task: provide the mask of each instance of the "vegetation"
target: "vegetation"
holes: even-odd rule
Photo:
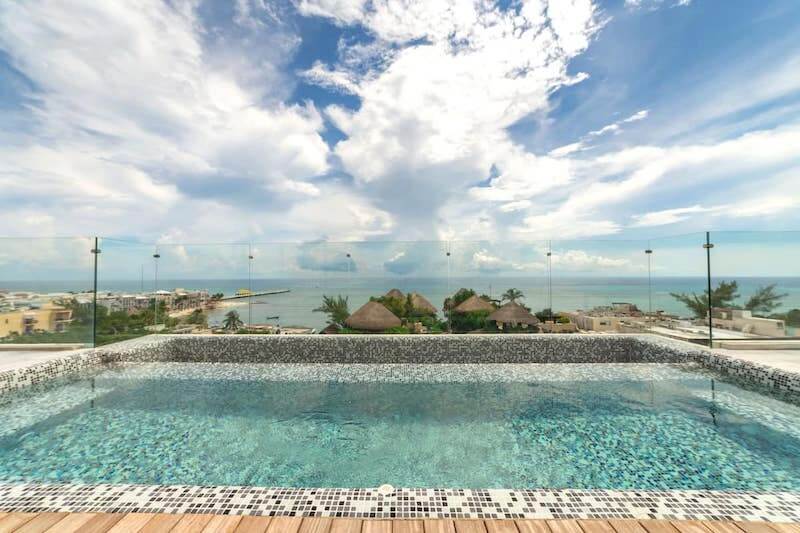
[[[188,324],[200,325],[204,327],[208,327],[208,318],[206,314],[202,309],[195,309],[185,318],[185,323]]]
[[[345,320],[349,317],[348,298],[340,295],[336,296],[337,297],[323,295],[323,304],[319,307],[314,309],[313,312],[322,312],[328,314],[328,324],[332,324],[341,328],[345,328]]]
[[[459,305],[471,297],[478,294],[472,289],[461,288],[451,297],[445,298],[444,305],[445,315],[451,331],[458,333],[464,333],[472,331],[492,329],[494,325],[487,322],[487,316],[492,313],[486,310],[461,313],[452,311]],[[489,302],[490,298],[484,294],[479,296]]]
[[[770,313],[780,306],[781,300],[786,297],[787,293],[779,294],[775,292],[776,284],[759,287],[755,293],[748,299],[743,308],[750,311],[756,316],[764,316]],[[742,309],[734,303],[739,297],[738,284],[736,280],[728,282],[723,280],[711,292],[711,304],[713,308],[735,308]],[[705,318],[708,313],[708,289],[702,295],[681,293],[670,293],[672,297],[686,305],[693,313],[696,318]]]
[[[726,307],[732,307],[735,300],[739,297],[738,290],[738,285],[736,281],[727,282],[722,280],[717,287],[711,291],[711,304],[713,308]],[[701,297],[694,293],[690,294],[682,293],[670,293],[671,296],[685,305],[690,309],[697,318],[705,318],[708,314],[709,293],[706,289]]]
[[[501,301],[506,302],[504,301],[512,302],[516,303],[516,300],[524,298],[524,294],[519,290],[515,288],[510,288],[501,295]]]
[[[787,326],[796,327],[800,327],[800,309],[793,309],[785,313],[780,313],[772,314],[768,317],[770,318],[779,320],[783,320]]]
[[[236,310],[232,310],[227,312],[224,318],[223,323],[223,330],[235,332],[242,328],[244,325],[243,321],[240,318],[239,314]]]
[[[745,305],[745,309],[751,310],[754,314],[766,314],[770,313],[780,306],[781,300],[789,295],[786,293],[778,294],[775,292],[776,284],[770,284],[770,285],[759,287],[756,293],[751,296]]]

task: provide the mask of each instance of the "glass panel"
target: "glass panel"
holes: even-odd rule
[[[52,238],[36,239],[0,238],[0,344],[54,344],[63,349],[92,346],[93,306],[93,258],[94,238]],[[4,352],[0,352],[1,366]]]
[[[649,328],[651,332],[669,337],[701,344],[708,344],[708,326],[706,310],[707,272],[706,252],[703,246],[706,241],[705,232],[650,240],[648,246],[652,250],[651,261],[651,295],[653,314]]]
[[[488,332],[535,332],[537,328],[532,316],[549,306],[549,283],[547,263],[547,243],[543,241],[535,242],[471,241],[456,241],[451,244],[451,281],[454,311],[449,317],[454,333],[480,330]],[[511,306],[507,311],[510,318],[508,322],[500,322],[487,318],[494,311],[486,306],[486,312],[481,313],[478,309],[458,311],[458,307],[465,299],[473,294],[497,309],[512,302],[520,305],[522,309]]]
[[[155,324],[153,291],[155,284],[154,260],[153,256],[155,252],[153,244],[104,238],[100,242],[98,281],[97,344],[101,345],[125,340],[153,333]]]
[[[715,299],[718,305],[714,310],[713,316],[715,341],[722,347],[743,348],[751,347],[762,348],[769,346],[780,347],[780,341],[800,336],[800,248],[800,232],[714,232],[711,236],[713,244],[711,265]],[[755,343],[751,341],[772,341]]]
[[[326,247],[326,290],[319,294],[318,301],[322,302],[322,296],[347,298],[348,313],[354,313],[371,300],[376,300],[394,314],[396,319],[388,317],[385,322],[389,332],[404,333],[434,333],[443,331],[440,309],[447,292],[446,264],[447,260],[443,243],[437,242],[348,242],[344,243],[328,243]],[[323,328],[330,322],[330,315],[320,314],[316,320],[324,319]],[[378,322],[368,331],[385,331]],[[347,327],[344,331],[351,332],[362,331],[357,328]]]
[[[640,332],[646,328],[646,314],[651,304],[648,280],[646,242],[640,241],[582,240],[552,241],[552,253],[550,260],[552,264],[553,308],[557,323],[552,326],[554,332],[566,332],[581,331],[618,333],[623,332]]]

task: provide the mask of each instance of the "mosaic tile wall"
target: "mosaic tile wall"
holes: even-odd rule
[[[714,353],[696,345],[652,335],[446,335],[424,336],[376,335],[343,335],[333,336],[311,335],[285,336],[243,335],[219,336],[195,335],[154,335],[93,349],[77,351],[69,357],[10,371],[0,372],[0,395],[25,387],[44,383],[56,377],[80,373],[100,363],[121,361],[144,362],[315,363],[429,364],[454,363],[631,363],[695,362],[734,378],[791,393],[800,393],[800,375]]]
[[[96,512],[191,513],[372,518],[598,518],[751,520],[783,522],[800,522],[800,494],[783,492],[655,491],[569,490],[530,490],[394,489],[295,489],[230,486],[218,487],[118,485],[14,484],[0,484],[0,511],[35,512]]]

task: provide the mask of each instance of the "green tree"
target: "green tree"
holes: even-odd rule
[[[711,291],[711,304],[713,308],[732,307],[735,300],[739,297],[738,290],[738,285],[736,281],[721,281],[717,287]],[[706,290],[701,297],[695,293],[690,294],[682,293],[670,293],[671,296],[685,305],[692,311],[697,318],[703,318],[707,316],[708,312],[708,290]]]
[[[194,309],[186,318],[186,324],[194,324],[198,325],[207,326],[207,316],[202,309]]]
[[[759,287],[755,294],[750,297],[744,307],[754,313],[766,314],[770,313],[780,306],[782,299],[789,295],[787,293],[779,294],[775,293],[776,284],[770,284],[770,285]]]
[[[339,326],[341,329],[345,324],[345,320],[349,317],[348,298],[340,295],[336,296],[337,297],[323,295],[323,302],[321,306],[312,310],[315,312],[322,312],[328,314],[328,323]]]
[[[236,310],[232,310],[225,314],[223,322],[223,328],[227,331],[236,331],[245,326]]]
[[[461,288],[451,297],[447,297],[444,302],[443,308],[446,314],[451,309],[453,309],[459,305],[472,296],[476,295],[475,291],[471,289]]]
[[[517,298],[518,299],[524,298],[524,294],[519,290],[515,288],[510,288],[501,295],[502,301],[516,302]]]

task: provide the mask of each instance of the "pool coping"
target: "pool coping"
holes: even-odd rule
[[[375,488],[353,489],[331,488],[273,488],[238,486],[207,486],[13,483],[0,483],[0,512],[91,512],[114,513],[213,514],[280,516],[368,518],[590,519],[594,518],[800,522],[800,492],[707,491],[691,490],[650,491],[590,490],[565,489],[557,490],[468,489],[393,489],[387,493]]]
[[[800,522],[800,492],[765,491],[629,490],[588,490],[434,489],[397,489],[386,495],[376,489],[282,488],[223,486],[133,485],[48,483],[0,483],[0,511],[39,512],[47,511],[248,514],[278,516],[315,516],[371,518],[628,518],[785,521]],[[716,353],[697,345],[651,335],[631,334],[607,335],[503,335],[476,335],[398,336],[394,335],[288,336],[284,337],[252,335],[213,336],[193,335],[152,335],[93,349],[80,350],[66,357],[0,373],[0,397],[18,390],[45,384],[54,379],[76,375],[92,367],[111,362],[187,361],[210,362],[220,343],[234,343],[244,348],[242,356],[234,362],[282,361],[299,362],[315,360],[322,350],[322,362],[352,363],[381,361],[388,357],[393,363],[448,362],[466,356],[469,362],[695,362],[731,377],[786,393],[800,394],[800,374]],[[648,349],[646,360],[633,361],[629,350]],[[598,354],[598,347],[609,350]]]

